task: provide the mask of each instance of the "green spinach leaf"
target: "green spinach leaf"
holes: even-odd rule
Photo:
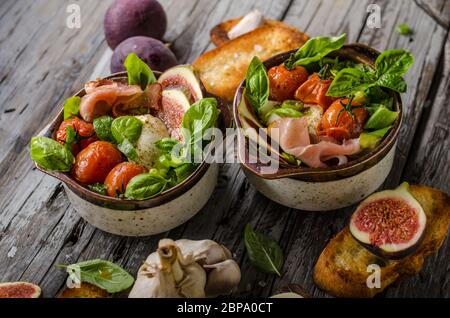
[[[156,82],[156,78],[154,74],[148,65],[143,61],[134,53],[130,53],[125,60],[124,65],[127,71],[128,75],[128,81],[129,85],[139,85],[143,91],[145,90],[149,84],[152,84]]]
[[[265,272],[276,274],[281,277],[281,271],[284,261],[283,253],[277,242],[269,236],[255,232],[251,226],[247,223],[244,233],[245,244],[248,255],[253,265]]]
[[[53,171],[69,172],[74,162],[74,157],[70,151],[66,147],[62,145],[58,142],[50,138],[40,136],[38,137],[34,137],[31,139],[30,150],[31,159],[44,168],[48,170]]]

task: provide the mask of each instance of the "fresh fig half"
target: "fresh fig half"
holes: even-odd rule
[[[192,66],[188,65],[180,65],[171,68],[166,71],[159,77],[158,81],[162,86],[164,88],[176,88],[183,91],[186,95],[191,103],[193,103],[203,98],[203,95],[199,80],[194,72]]]
[[[40,287],[34,284],[26,282],[7,282],[5,283],[0,283],[0,298],[37,298],[41,297],[42,292]]]
[[[162,107],[159,113],[158,112],[158,117],[163,121],[172,137],[181,140],[181,136],[179,132],[184,114],[191,104],[188,98],[185,93],[181,90],[177,89],[165,89],[162,93],[161,105]]]
[[[393,190],[387,190],[376,193],[370,196],[360,203],[350,220],[350,231],[355,239],[373,253],[378,256],[389,259],[399,259],[415,251],[424,235],[426,224],[426,215],[423,209],[416,199],[410,193],[408,183],[404,182],[397,188]]]

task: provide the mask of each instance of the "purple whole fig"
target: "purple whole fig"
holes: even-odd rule
[[[127,56],[131,53],[135,53],[153,70],[162,72],[169,68],[178,64],[177,60],[173,52],[165,45],[160,41],[149,37],[139,36],[135,36],[127,39],[118,45],[114,51],[111,60],[111,72],[113,73],[125,71],[124,62]]]
[[[165,11],[158,1],[154,0],[116,0],[109,8],[106,13],[104,20],[104,28],[106,40],[109,46],[114,49],[123,41],[128,38],[139,35],[152,37],[158,39],[162,39],[166,30],[167,24],[167,19]]]

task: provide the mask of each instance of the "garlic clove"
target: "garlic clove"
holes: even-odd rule
[[[241,272],[238,264],[232,259],[229,259],[222,262],[210,265],[204,265],[203,267],[208,271],[208,275],[207,282],[205,288],[205,292],[208,297],[217,297],[215,296],[230,294],[238,285],[240,281],[241,277]]]

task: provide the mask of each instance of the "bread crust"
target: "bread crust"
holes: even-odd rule
[[[387,260],[379,258],[360,245],[351,235],[348,226],[336,235],[327,245],[319,257],[314,269],[314,280],[318,287],[337,297],[359,297],[370,298],[383,291],[386,287],[403,278],[418,273],[422,268],[425,257],[437,251],[441,246],[446,238],[450,221],[450,199],[448,195],[436,189],[419,185],[413,185],[409,188],[411,193],[421,205],[427,216],[427,224],[422,242],[415,252],[399,260]],[[369,264],[378,264],[381,268],[381,288],[375,288],[371,289],[367,287],[366,281],[371,272],[366,272]]]
[[[308,36],[294,28],[276,20],[267,20],[264,25],[235,39],[222,42],[220,46],[202,55],[195,60],[193,65],[207,91],[228,101],[232,101],[236,90],[242,80],[244,79],[247,68],[251,60],[254,56],[258,56],[261,60],[265,60],[277,54],[291,50],[296,49],[304,44],[307,40]],[[234,20],[223,22],[228,26],[238,22]]]

